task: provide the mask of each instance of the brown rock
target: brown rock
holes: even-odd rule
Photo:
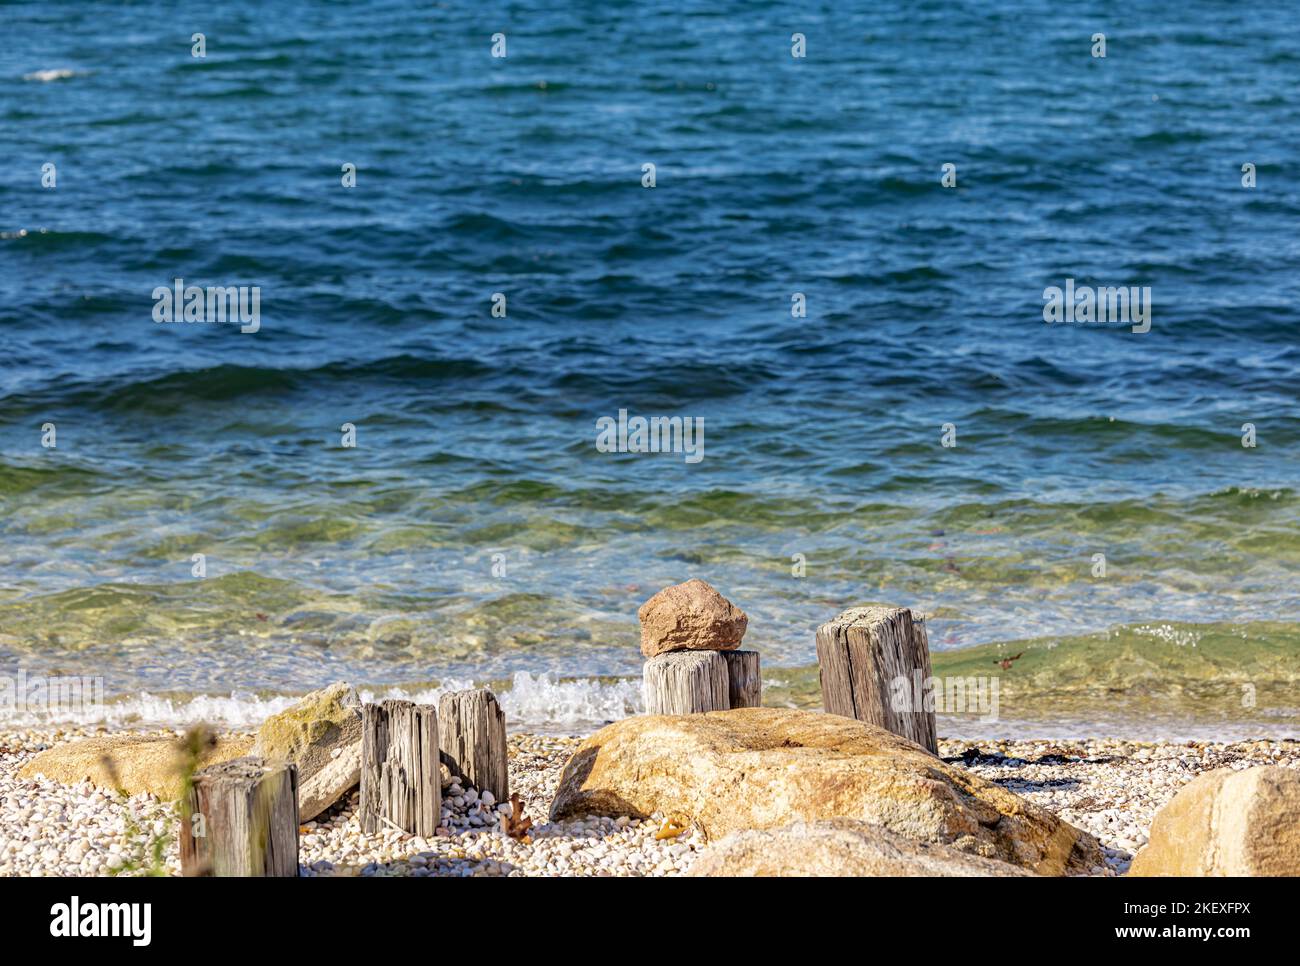
[[[1223,768],[1201,775],[1180,790],[1155,816],[1148,844],[1134,858],[1129,874],[1135,876],[1300,876],[1300,771],[1276,766],[1259,766],[1239,771]]]
[[[735,832],[704,848],[687,873],[693,877],[793,877],[886,876],[915,877],[1028,876],[1033,874],[1005,862],[984,858],[944,845],[912,841],[884,828],[858,820],[838,818],[774,829]]]
[[[730,650],[738,647],[747,629],[747,616],[702,579],[692,579],[683,583],[665,588],[654,595],[642,605],[638,612],[641,625],[641,652],[648,657],[675,650]]]
[[[839,816],[863,820],[915,841],[949,844],[961,851],[1011,863],[1045,875],[1091,872],[1104,864],[1095,839],[1026,800],[961,768],[946,764],[917,745],[876,726],[835,715],[776,708],[747,708],[681,716],[637,716],[611,724],[582,742],[565,768],[550,812],[553,820],[584,813],[646,817],[657,811],[698,828],[708,841],[739,830],[772,828]]]
[[[113,735],[84,739],[56,746],[40,753],[20,769],[19,776],[27,779],[39,775],[68,785],[88,781],[99,788],[130,794],[148,793],[166,801],[178,800],[182,791],[186,756],[180,740],[175,738],[127,735]],[[250,736],[230,735],[212,738],[201,751],[197,764],[199,768],[248,755],[254,741]]]

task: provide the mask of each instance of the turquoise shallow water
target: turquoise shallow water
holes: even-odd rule
[[[887,600],[925,611],[935,650],[1064,638],[1146,623],[1241,625],[1244,649],[1295,640],[1300,586],[1297,335],[1295,136],[1299,29],[1288,11],[1169,3],[1098,3],[1086,14],[1031,0],[1007,5],[582,5],[561,14],[540,5],[254,4],[6,5],[0,77],[0,307],[0,667],[101,674],[110,693],[282,694],[342,676],[375,687],[546,673],[563,679],[637,671],[635,608],[661,585],[703,575],[749,612],[751,644],[773,669],[807,667],[815,625],[849,604]],[[1152,287],[1152,331],[1043,324],[1043,290],[1065,281]],[[179,276],[197,285],[260,285],[262,328],[154,323],[151,291]],[[704,419],[705,457],[599,453],[595,421],[618,411]],[[1088,56],[1095,30],[1110,38],[1105,60]],[[206,32],[208,57],[189,56],[193,31]],[[793,31],[808,37],[808,58],[789,56]],[[489,56],[494,32],[507,32],[508,57]],[[939,186],[943,163],[957,164],[958,188]],[[357,187],[340,186],[342,163],[357,164]],[[1245,161],[1257,164],[1258,187],[1240,186]],[[640,186],[646,161],[659,166],[655,189]],[[357,447],[340,447],[342,424],[357,426]],[[807,318],[791,318],[794,292],[807,296]],[[44,423],[57,425],[57,449],[41,447]],[[57,188],[40,187],[45,163],[57,164]],[[491,315],[494,292],[508,295],[506,318]],[[956,426],[958,446],[940,446],[943,424]],[[193,553],[206,555],[207,577],[192,577]]]

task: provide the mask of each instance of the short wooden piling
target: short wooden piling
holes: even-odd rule
[[[191,877],[296,877],[298,873],[298,770],[293,763],[246,757],[213,765],[196,773],[185,797],[178,845],[183,876]]]
[[[441,758],[451,771],[480,792],[490,791],[498,803],[509,800],[507,737],[504,713],[493,693],[485,688],[446,693],[441,696],[437,712]]]
[[[928,711],[914,701],[917,681],[926,682],[931,676],[928,642],[924,621],[905,608],[871,607],[850,609],[817,629],[816,642],[824,711],[876,724],[937,754],[937,733],[933,709]],[[897,708],[891,697],[905,688],[909,700]]]
[[[433,706],[398,700],[387,700],[377,704],[366,704],[363,709],[359,822],[364,832],[371,833],[395,828],[426,838],[434,837],[441,815],[441,788],[440,784],[437,711]]]
[[[643,693],[647,713],[671,715],[726,710],[730,707],[728,665],[721,653],[711,650],[670,651],[648,659],[644,664]]]
[[[750,650],[732,650],[719,652],[727,663],[729,684],[729,705],[731,709],[762,706],[761,695],[762,690],[759,652]]]

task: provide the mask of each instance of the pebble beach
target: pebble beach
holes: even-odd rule
[[[299,830],[301,876],[673,876],[687,873],[704,842],[696,829],[665,833],[662,817],[602,816],[548,823],[547,811],[565,764],[581,738],[517,733],[509,738],[510,789],[518,794],[533,825],[524,841],[507,836],[498,825],[502,804],[456,781],[443,792],[443,820],[437,836],[426,839],[392,830],[367,836],[359,829],[356,792]],[[1276,765],[1300,770],[1300,742],[1292,740],[1182,743],[1090,739],[1084,740],[940,741],[939,756],[1021,795],[1098,838],[1108,863],[1098,874],[1120,875],[1127,871],[1134,853],[1145,844],[1154,814],[1198,774],[1215,769]],[[57,744],[104,733],[96,729],[0,731],[0,876],[179,875],[174,808],[145,794],[127,798],[86,784],[65,785],[42,778],[20,779],[16,773],[33,755]]]

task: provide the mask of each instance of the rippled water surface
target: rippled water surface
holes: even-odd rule
[[[1300,341],[1297,314],[1300,29],[1291,9],[1199,3],[1051,3],[593,4],[586,5],[240,3],[5,6],[0,78],[0,667],[102,674],[111,693],[279,694],[346,677],[371,687],[544,672],[558,678],[636,673],[636,606],[662,585],[703,575],[751,615],[749,637],[771,672],[810,665],[815,625],[849,604],[886,600],[925,611],[936,651],[1028,640],[1056,660],[1070,642],[1117,627],[1238,628],[1218,667],[1227,678],[1282,646],[1265,685],[1300,681],[1300,539]],[[1152,331],[1044,324],[1042,290],[1065,281],[1152,287]],[[191,284],[261,286],[261,330],[153,322],[151,291],[179,276]],[[619,412],[704,418],[705,459],[596,452],[596,419]],[[597,720],[623,697],[611,691],[577,716]],[[1107,32],[1108,57],[1089,56],[1093,32]],[[807,58],[789,56],[793,32],[807,35]],[[489,56],[495,32],[507,33],[507,58]],[[193,32],[205,32],[207,58],[190,56]],[[1257,165],[1258,188],[1241,187],[1244,162]],[[807,318],[791,317],[791,294],[807,296]],[[939,186],[946,162],[957,164],[958,187]],[[342,164],[357,165],[356,188],[340,186]],[[342,424],[357,426],[357,447],[340,446]],[[657,165],[657,187],[640,186],[644,163]],[[45,163],[57,165],[57,188],[40,186]],[[57,426],[57,449],[41,446],[44,423]],[[494,292],[507,294],[507,317],[492,317]],[[1243,423],[1255,424],[1259,446],[1242,447]],[[191,576],[194,553],[206,554],[207,578]],[[943,424],[956,426],[957,447],[939,445]]]

